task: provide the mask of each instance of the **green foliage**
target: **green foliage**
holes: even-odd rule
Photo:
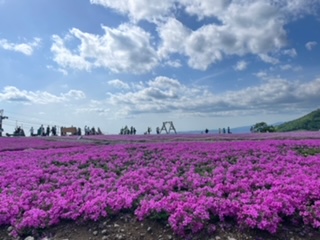
[[[311,155],[312,156],[319,154],[320,154],[320,149],[318,148],[306,148],[300,147],[302,148],[296,148],[295,150],[300,154],[306,157]]]
[[[167,221],[170,215],[165,211],[160,211],[162,212],[154,212],[150,215],[150,219],[160,221]]]
[[[51,163],[54,165],[59,167],[63,166],[67,166],[70,164],[66,162],[62,162],[55,160],[54,159]]]
[[[237,157],[233,156],[231,156],[226,159],[228,163],[229,162],[231,164],[236,164],[238,160]]]
[[[205,176],[207,174],[211,174],[213,170],[213,167],[211,166],[198,166],[195,168],[195,172],[202,176]]]
[[[87,169],[90,165],[90,163],[86,163],[78,165],[78,168],[81,169]]]
[[[279,132],[297,131],[299,130],[316,131],[320,130],[320,109],[317,110],[312,112],[302,117],[295,120],[284,123],[276,127],[276,131]]]
[[[274,132],[275,130],[275,129],[272,125],[268,125],[268,124],[264,122],[260,122],[258,123],[257,123],[253,126],[251,127],[250,131],[256,133],[257,133]]]

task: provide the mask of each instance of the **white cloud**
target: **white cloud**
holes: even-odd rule
[[[297,56],[297,53],[295,49],[293,48],[291,49],[286,49],[281,52],[285,55],[286,55],[290,56],[292,58]]]
[[[282,70],[287,70],[300,71],[302,68],[299,66],[294,66],[290,64],[284,64],[286,65],[281,65],[280,68]]]
[[[165,65],[167,65],[171,67],[178,68],[182,67],[181,61],[178,59],[174,60],[169,60],[165,62]]]
[[[68,75],[68,71],[62,68],[59,68],[56,70],[66,76]]]
[[[108,81],[108,84],[116,88],[124,89],[128,89],[130,88],[128,84],[118,79],[116,79]]]
[[[292,16],[296,18],[301,18],[305,14],[317,14],[317,10],[319,9],[318,0],[307,0],[309,1],[301,0],[268,0],[272,3],[276,5],[281,9],[284,14]]]
[[[122,72],[141,73],[151,71],[158,63],[157,54],[151,44],[151,35],[138,26],[128,24],[124,24],[116,28],[102,27],[106,33],[101,36],[83,32],[75,28],[69,31],[71,36],[81,41],[81,43],[76,50],[70,50],[65,47],[64,40],[58,36],[53,36],[53,43],[51,50],[54,54],[54,59],[62,68],[71,68],[88,71],[93,68],[107,68],[114,72]],[[70,35],[66,37],[70,40]]]
[[[167,88],[177,89],[181,87],[181,85],[179,81],[175,79],[173,79],[166,77],[162,76],[158,76],[153,80],[148,82],[148,85],[151,87],[162,89],[169,89]]]
[[[280,62],[275,56],[286,55],[294,58],[297,54],[295,49],[283,49],[288,43],[285,25],[292,20],[314,12],[315,7],[318,0],[258,0],[254,1],[232,0],[165,0],[161,1],[135,0],[90,0],[91,4],[97,4],[116,11],[129,17],[131,23],[123,24],[116,28],[103,27],[105,34],[99,35],[83,32],[75,28],[70,31],[71,36],[82,42],[76,49],[69,49],[65,47],[65,40],[55,35],[53,39],[52,51],[54,55],[54,60],[63,68],[71,68],[90,71],[90,69],[99,67],[106,68],[116,73],[124,72],[143,73],[150,72],[159,65],[169,65],[175,67],[180,67],[181,63],[171,59],[171,57],[177,58],[176,54],[185,57],[189,66],[194,69],[205,70],[214,64],[229,56],[236,55],[242,57],[249,54],[257,55],[262,61],[271,64],[276,64]],[[201,19],[206,19],[207,24],[197,29],[190,29],[174,17],[181,12]],[[154,37],[136,24],[143,20],[148,21],[155,25],[158,35]]]
[[[72,53],[70,50],[65,47],[65,44],[63,39],[56,35],[52,36],[53,43],[51,47],[51,50],[54,55],[53,60],[57,63],[63,68],[69,68],[81,70],[85,70],[89,71],[92,67],[90,62],[86,60],[83,56]]]
[[[284,64],[286,65],[282,65],[279,67],[283,70],[288,70],[292,69],[292,65],[288,64]]]
[[[51,65],[48,65],[46,66],[47,68],[48,69],[62,73],[65,77],[66,76],[68,75],[68,71],[62,68],[56,68]]]
[[[185,55],[188,59],[189,66],[196,69],[205,70],[212,64],[222,60],[224,56],[233,55],[243,56],[247,54],[252,54],[261,55],[261,58],[269,63],[275,64],[276,59],[271,58],[268,54],[279,50],[286,45],[286,33],[284,29],[284,23],[278,10],[274,7],[262,1],[239,4],[236,0],[235,3],[223,5],[228,7],[222,12],[217,11],[216,16],[221,22],[220,25],[214,22],[210,24],[205,25],[198,29],[194,30],[189,29],[177,20],[172,18],[166,23],[158,26],[159,35],[162,41],[159,50],[160,56],[168,57],[169,53],[177,53]],[[199,17],[204,17],[204,15],[199,15]],[[190,1],[184,1],[185,4]],[[209,15],[215,13],[206,13]],[[198,11],[193,10],[194,13]]]
[[[178,2],[185,7],[186,12],[190,14],[190,15],[194,15],[198,16],[199,19],[202,19],[206,17],[210,17],[222,15],[225,12],[232,1],[230,0],[217,0],[213,1],[203,0],[182,0]]]
[[[265,71],[260,71],[254,74],[254,75],[258,77],[258,78],[265,79],[269,76],[268,75]]]
[[[98,4],[103,6],[109,8],[113,9],[123,14],[127,14],[134,23],[141,20],[147,20],[153,22],[160,20],[169,15],[171,15],[171,10],[175,8],[174,1],[170,0],[153,1],[145,0],[116,0],[118,1],[110,0],[89,0],[93,4]]]
[[[235,7],[246,7],[258,4],[264,4],[277,7],[282,17],[293,17],[297,18],[303,16],[303,14],[316,14],[318,7],[318,0],[258,0],[254,1],[232,0],[169,0],[158,1],[138,0],[120,0],[116,1],[108,0],[89,0],[93,4],[97,4],[112,9],[125,15],[128,15],[131,20],[135,22],[145,20],[152,22],[165,19],[166,17],[171,16],[178,10],[183,9],[187,14],[196,16],[200,19],[211,17],[216,17],[220,18],[227,13],[230,8]],[[264,12],[257,12],[257,17],[267,13],[268,9]]]
[[[136,104],[144,103],[149,104],[155,107],[160,111],[160,105],[169,99],[171,101],[177,97],[177,93],[180,91],[180,87],[182,86],[178,80],[172,79],[165,77],[160,76],[155,78],[155,79],[139,85],[135,91],[131,91],[124,93],[115,94],[110,92],[107,94],[111,97],[109,98],[111,102],[116,105],[119,104],[133,104],[138,103]],[[146,107],[141,105],[139,108],[144,108]],[[154,105],[159,105],[158,107]]]
[[[264,62],[269,63],[274,65],[280,62],[279,61],[279,60],[266,54],[259,54],[260,59]]]
[[[86,97],[85,93],[83,91],[77,90],[70,90],[66,93],[61,94],[61,96],[66,98],[67,99],[72,99],[76,100],[85,99]]]
[[[32,55],[35,49],[36,48],[40,46],[41,40],[40,38],[34,38],[33,41],[25,43],[12,43],[10,42],[6,39],[0,39],[0,48],[4,49],[5,50],[19,52],[28,56]]]
[[[60,95],[56,95],[49,93],[45,91],[31,91],[21,90],[16,87],[12,86],[6,86],[0,94],[0,101],[19,102],[26,103],[41,104],[45,104],[65,102],[72,100],[77,100],[86,98],[86,96],[84,92],[77,90],[71,90],[65,93],[61,93]]]
[[[318,92],[320,91],[320,78],[306,83],[278,78],[269,78],[259,85],[238,90],[239,91],[230,91],[219,94],[215,94],[203,86],[188,86],[183,84],[177,80],[164,77],[158,77],[145,83],[144,88],[133,91],[132,90],[124,93],[109,93],[107,103],[116,107],[122,111],[121,115],[127,115],[149,113],[180,113],[192,115],[195,114],[205,114],[209,115],[235,111],[249,112],[262,110],[280,112],[288,107],[296,106],[297,108],[307,105],[311,107],[316,107],[317,103],[320,99]]]
[[[183,54],[184,52],[184,44],[185,40],[189,37],[192,32],[191,30],[184,26],[181,22],[174,18],[170,18],[166,23],[159,25],[158,30],[159,36],[162,40],[161,44],[160,44],[158,52],[159,56],[163,58],[167,58],[171,53],[179,53]]]
[[[242,61],[238,61],[236,65],[235,64],[234,69],[238,71],[242,71],[246,69],[248,65],[248,62],[241,60]]]
[[[317,43],[318,42],[312,41],[308,42],[305,44],[306,49],[310,51],[316,47]]]

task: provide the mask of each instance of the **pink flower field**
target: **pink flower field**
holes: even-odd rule
[[[86,137],[78,140],[74,137],[58,138],[0,138],[0,225],[12,226],[16,235],[23,235],[31,229],[43,228],[57,224],[63,220],[95,220],[129,210],[140,220],[148,218],[166,221],[177,235],[183,236],[203,231],[214,232],[216,224],[232,219],[241,227],[265,230],[274,234],[284,222],[300,225],[308,225],[318,229],[320,225],[320,132],[306,133],[302,132],[293,134],[256,134],[219,136],[215,135],[110,136]]]

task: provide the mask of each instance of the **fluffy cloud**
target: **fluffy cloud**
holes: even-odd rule
[[[234,69],[238,71],[242,71],[246,69],[248,65],[248,62],[241,60],[242,61],[238,61],[236,65],[235,64]]]
[[[116,79],[108,81],[108,84],[116,88],[125,89],[129,89],[129,85],[126,83],[118,79]]]
[[[227,1],[220,1],[221,3],[216,6],[219,9],[225,9],[221,11],[216,10],[206,13],[199,9],[204,15],[197,15],[200,17],[207,15],[215,15],[219,19],[221,23],[214,22],[210,24],[204,25],[200,28],[195,30],[191,30],[176,19],[171,18],[164,24],[158,26],[159,35],[162,41],[159,51],[160,56],[167,56],[171,53],[177,53],[185,55],[188,59],[189,66],[196,69],[205,70],[212,64],[222,60],[225,55],[235,55],[242,56],[248,54],[258,54],[263,61],[274,64],[278,61],[267,54],[277,51],[286,45],[286,33],[284,29],[284,22],[280,16],[279,10],[273,6],[261,1],[238,4],[235,2],[231,4]],[[204,4],[189,5],[193,8],[186,8],[188,12],[197,13],[195,6],[208,6]],[[188,3],[192,1],[183,1],[184,5]]]
[[[145,0],[119,0],[115,1],[111,0],[89,0],[93,4],[98,4],[103,6],[109,8],[113,9],[123,14],[129,15],[130,19],[135,22],[142,20],[147,20],[151,22],[158,21],[171,14],[171,10],[175,8],[174,1],[170,0],[153,1]]]
[[[191,35],[192,31],[183,25],[181,22],[174,18],[170,18],[166,23],[159,25],[158,30],[159,36],[162,40],[161,44],[158,51],[159,56],[163,58],[167,58],[171,53],[179,53],[183,54],[185,51],[184,41]]]
[[[259,54],[260,59],[264,62],[269,63],[274,65],[280,62],[279,61],[277,58],[275,58],[270,56],[266,54]]]
[[[21,90],[16,87],[12,86],[6,86],[0,94],[0,101],[7,101],[11,102],[13,101],[25,103],[46,104],[55,103],[66,102],[66,101],[83,99],[86,97],[84,93],[84,92],[77,90],[71,90],[65,93],[61,93],[60,95],[56,95],[49,93],[45,91],[37,91],[35,92],[31,91]]]
[[[54,60],[61,66],[65,68],[72,68],[82,70],[88,70],[101,67],[109,69],[114,72],[128,72],[139,73],[151,71],[158,63],[157,55],[151,44],[151,35],[139,27],[128,24],[124,24],[116,28],[103,27],[105,34],[101,36],[83,32],[78,29],[74,28],[70,30],[70,34],[64,39],[56,35],[53,36],[53,43],[51,50],[54,54]],[[76,50],[72,51],[65,47],[65,41],[75,38],[81,41],[81,43]]]
[[[84,92],[79,90],[70,90],[66,93],[62,93],[61,96],[66,98],[67,99],[71,99],[78,100],[86,98],[86,96]]]
[[[178,80],[172,79],[165,77],[158,77],[153,80],[146,83],[141,84],[137,87],[136,87],[125,93],[121,93],[117,94],[108,92],[110,102],[115,105],[120,104],[127,104],[131,105],[145,103],[139,107],[144,108],[145,104],[150,104],[154,107],[158,105],[157,109],[160,110],[159,106],[167,101],[171,101],[177,98],[179,92],[182,86]]]
[[[165,65],[167,65],[174,68],[178,68],[182,67],[181,61],[177,59],[175,60],[169,60],[165,62]]]
[[[283,70],[288,70],[292,69],[292,65],[288,64],[286,64],[279,67]]]
[[[304,13],[315,14],[318,8],[318,0],[260,0],[254,1],[232,0],[171,0],[156,1],[140,0],[120,0],[116,1],[108,0],[89,0],[93,4],[97,4],[114,10],[130,17],[131,20],[136,21],[146,20],[152,22],[156,20],[162,20],[168,16],[172,16],[177,11],[183,9],[187,14],[196,16],[200,19],[212,17],[220,17],[226,14],[229,9],[235,6],[248,6],[256,4],[264,3],[270,6],[275,6],[280,10],[283,17],[293,16],[294,17],[301,17]],[[261,14],[258,11],[257,15],[260,16]]]
[[[48,69],[58,72],[62,73],[65,77],[66,76],[68,75],[68,71],[62,68],[56,68],[51,65],[48,65],[46,66],[47,68]]]
[[[225,12],[229,5],[231,4],[232,0],[218,0],[214,1],[202,0],[180,0],[182,1],[177,1],[184,7],[185,7],[186,12],[190,14],[191,15],[195,15],[200,19],[202,19],[206,17],[209,17],[221,15]]]
[[[314,48],[316,47],[317,43],[318,42],[312,41],[308,42],[305,44],[306,49],[310,51]]]
[[[282,51],[283,54],[291,57],[292,58],[296,57],[297,55],[297,53],[295,49],[293,48],[291,49],[286,49]]]
[[[301,0],[269,0],[270,3],[275,5],[279,7],[284,14],[292,16],[296,18],[300,18],[305,14],[316,14],[319,9],[318,0],[307,0],[309,1]]]
[[[0,48],[6,50],[18,52],[24,54],[28,56],[32,55],[35,49],[36,48],[40,46],[41,40],[40,38],[34,38],[33,41],[25,43],[14,43],[10,42],[6,39],[0,39]]]
[[[121,0],[117,1],[105,0],[90,0],[91,3],[111,9],[129,17],[131,23],[123,24],[116,28],[104,27],[105,35],[98,35],[87,33],[75,28],[71,30],[67,38],[62,38],[57,35],[53,36],[53,44],[51,49],[54,54],[54,59],[62,68],[71,68],[89,71],[93,68],[105,68],[117,73],[124,72],[143,73],[150,72],[161,63],[175,67],[181,66],[181,62],[176,62],[177,55],[185,57],[189,67],[200,70],[206,70],[212,65],[229,56],[236,55],[242,57],[246,55],[256,55],[263,61],[270,64],[279,64],[278,55],[286,55],[294,58],[297,54],[295,49],[283,49],[287,44],[287,33],[285,27],[287,23],[306,14],[313,14],[319,5],[316,0],[260,0],[254,1],[232,0],[165,0],[161,1],[135,0]],[[206,23],[197,29],[193,29],[179,21],[177,16],[181,16],[181,12],[190,16],[194,16],[200,20],[206,19]],[[139,21],[148,21],[155,25],[158,36],[154,36],[139,25]],[[70,36],[76,40],[80,40],[81,44],[76,48],[67,48],[66,43]]]
[[[64,40],[60,37],[56,35],[52,36],[53,43],[51,47],[51,50],[54,55],[53,60],[57,63],[63,68],[69,68],[81,70],[87,70],[87,71],[91,69],[91,63],[84,58],[83,56],[72,53],[69,49],[68,50],[65,46]]]
[[[167,113],[172,112],[192,115],[197,114],[223,114],[230,111],[236,111],[246,113],[263,109],[274,112],[280,112],[293,106],[298,108],[307,105],[311,108],[317,107],[317,103],[320,99],[318,92],[320,91],[320,79],[316,79],[312,81],[305,83],[278,78],[265,78],[265,81],[260,85],[249,87],[236,91],[228,91],[220,94],[216,94],[202,86],[190,86],[184,85],[178,80],[165,77],[158,77],[145,83],[143,88],[131,89],[124,93],[109,93],[108,103],[115,106],[123,111],[128,115],[146,113]]]
[[[299,66],[294,66],[290,64],[286,64],[284,65],[280,65],[280,69],[283,70],[288,70],[299,71],[303,69]]]

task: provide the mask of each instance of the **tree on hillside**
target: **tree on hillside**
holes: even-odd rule
[[[275,128],[271,125],[266,124],[268,123],[262,122],[258,122],[260,123],[257,123],[253,126],[250,128],[250,131],[254,133],[258,133],[261,132],[259,133],[271,132],[275,132]]]

